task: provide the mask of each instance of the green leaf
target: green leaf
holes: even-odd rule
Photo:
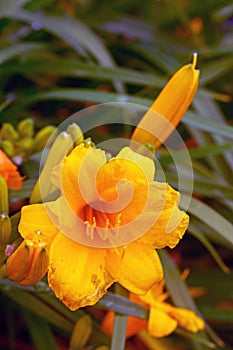
[[[214,61],[206,63],[207,64],[202,65],[201,70],[200,82],[203,86],[203,84],[208,84],[214,81],[215,81],[227,73],[232,71],[233,65],[233,59],[232,55],[228,55],[230,56],[226,56],[219,59],[215,59]]]
[[[26,4],[29,0],[9,0],[6,2],[0,1],[0,17],[1,17],[5,16],[8,12],[9,11],[15,8],[19,8],[22,5]]]
[[[199,159],[207,157],[211,155],[215,155],[220,154],[225,151],[233,149],[233,143],[228,143],[226,144],[221,145],[215,144],[209,144],[205,146],[201,146],[189,149],[188,151],[190,156],[192,160],[195,159]],[[169,154],[164,154],[166,155],[162,155],[159,159],[160,164],[165,165],[169,164],[169,163],[173,162],[173,157]],[[182,151],[175,151],[175,156],[176,161],[183,161],[184,157],[187,153],[187,151],[180,150]]]
[[[43,44],[29,43],[19,43],[21,44],[17,44],[3,48],[0,49],[0,65],[7,61],[8,60],[18,55],[23,54],[26,52],[34,51],[37,50],[41,49],[45,47]]]
[[[21,20],[27,22],[31,24],[35,23],[45,29],[54,34],[62,39],[71,46],[74,50],[83,55],[86,56],[87,52],[92,54],[98,61],[102,65],[108,67],[112,67],[115,65],[113,60],[107,49],[106,49],[98,36],[88,27],[84,23],[77,19],[73,17],[69,16],[50,16],[43,13],[32,12],[21,9],[13,9],[7,13],[7,17]]]
[[[224,136],[230,139],[231,140],[233,140],[233,127],[229,125],[211,120],[204,117],[198,115],[190,111],[188,111],[185,116],[182,120],[183,123],[197,128],[208,132]]]
[[[193,215],[199,219],[218,233],[220,240],[222,240],[228,242],[228,244],[229,248],[233,248],[233,225],[226,219],[220,214],[199,200],[193,197],[191,200],[188,210],[189,213]],[[182,201],[184,200],[186,201],[190,199],[189,197],[184,194],[182,194]],[[181,206],[182,208],[182,204],[181,202]]]
[[[45,319],[52,324],[66,331],[70,332],[73,327],[73,322],[72,322],[61,315],[55,310],[34,295],[27,291],[22,288],[18,288],[16,284],[11,283],[7,281],[0,280],[0,290],[15,302],[39,316]]]
[[[211,243],[199,229],[198,231],[198,228],[192,220],[189,225],[188,231],[197,239],[202,243],[212,256],[220,268],[223,272],[228,273],[230,272],[230,269],[228,268],[215,248]]]
[[[59,76],[68,76],[86,78],[86,77],[103,80],[111,80],[116,79],[123,82],[132,83],[140,85],[146,85],[161,86],[163,82],[163,78],[162,77],[145,72],[141,72],[131,69],[114,67],[114,68],[103,67],[99,65],[91,63],[87,63],[80,61],[67,58],[58,58],[55,56],[51,55],[46,58],[46,65],[45,62],[45,58],[39,59],[33,59],[29,58],[25,61],[21,62],[9,62],[2,67],[2,74],[12,74],[16,72],[18,73],[29,74],[55,73]]]
[[[54,337],[48,324],[43,318],[39,317],[32,313],[24,309],[23,308],[21,313],[26,322],[28,328],[34,344],[37,350],[42,350],[46,349],[53,350],[58,350],[58,346],[57,345]]]
[[[134,97],[126,94],[121,94],[105,92],[102,92],[90,89],[76,89],[62,88],[64,89],[59,89],[37,94],[23,101],[22,105],[27,105],[38,101],[49,100],[58,100],[83,101],[101,103],[112,102],[133,103],[138,104],[141,106],[147,106],[150,104],[150,100],[138,97]]]

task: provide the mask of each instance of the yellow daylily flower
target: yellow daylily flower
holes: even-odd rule
[[[117,281],[127,289],[137,294],[145,294],[152,286],[163,278],[161,262],[155,249],[167,246],[174,247],[182,237],[188,225],[188,215],[178,209],[179,194],[166,183],[158,183],[154,181],[154,164],[152,160],[134,152],[129,148],[123,148],[116,157],[108,161],[103,151],[84,144],[80,144],[72,150],[69,155],[65,157],[63,164],[52,173],[53,182],[61,189],[61,195],[57,200],[41,204],[33,204],[22,208],[19,230],[24,240],[33,240],[34,234],[39,230],[43,235],[43,239],[46,243],[49,257],[48,278],[49,285],[59,299],[72,310],[88,305],[93,305],[104,295],[111,284]],[[14,281],[14,274],[10,273],[7,262],[8,277]],[[17,249],[14,254],[17,255]]]
[[[155,148],[158,148],[168,137],[174,130],[189,107],[196,93],[198,86],[199,72],[196,68],[197,54],[194,54],[193,63],[184,66],[175,73],[168,82],[138,124],[131,138],[131,145],[132,149],[137,149],[140,145],[144,145],[153,141]]]
[[[157,338],[168,336],[179,326],[191,332],[197,333],[200,330],[204,329],[205,323],[194,311],[187,309],[174,306],[164,301],[168,295],[163,292],[164,282],[163,280],[156,284],[143,296],[138,296],[130,292],[130,300],[136,303],[144,306],[149,309],[149,314],[148,321],[129,316],[127,325],[126,336],[128,338],[137,334],[142,330],[147,329],[149,334]],[[109,311],[105,316],[102,322],[102,328],[107,334],[111,335],[113,329],[114,317],[114,312]]]

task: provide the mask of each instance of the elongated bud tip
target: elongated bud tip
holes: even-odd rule
[[[193,69],[196,69],[197,63],[197,59],[198,55],[195,51],[195,53],[193,53],[193,60],[192,65]]]

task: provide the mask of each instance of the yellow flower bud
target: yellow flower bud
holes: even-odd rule
[[[47,125],[49,126],[46,126],[36,133],[35,138],[35,145],[34,149],[37,153],[38,152],[44,149],[50,137],[56,129],[56,127],[51,125]]]
[[[70,342],[69,350],[78,350],[83,349],[90,337],[92,332],[93,327],[92,326],[92,321],[90,316],[86,315],[82,317],[76,322],[76,323],[74,327]]]
[[[17,140],[19,138],[19,134],[18,133],[15,129],[12,124],[8,123],[3,123],[2,127],[0,131],[0,135],[3,141],[4,140],[14,141]]]
[[[30,203],[35,203],[41,201],[41,193],[40,188],[43,188],[43,197],[46,196],[54,190],[56,189],[51,183],[50,179],[50,175],[53,168],[61,163],[65,157],[73,147],[73,140],[70,134],[66,132],[61,132],[55,140],[52,145],[45,163],[43,169],[35,186],[33,189],[30,199]]]
[[[197,55],[194,53],[193,63],[184,66],[175,73],[168,82],[139,123],[132,136],[131,140],[144,145],[149,142],[153,142],[156,148],[171,134],[173,130],[178,124],[190,105],[198,88],[199,71],[196,69]],[[139,147],[133,141],[130,146],[134,149]],[[162,117],[157,114],[155,112],[159,113]]]
[[[17,126],[17,130],[18,130],[20,137],[29,137],[29,138],[33,136],[34,134],[34,122],[33,120],[29,118],[24,118],[26,119],[21,120]]]
[[[15,151],[14,146],[12,142],[8,140],[3,140],[1,143],[1,148],[9,157],[13,157],[15,153]]]
[[[38,240],[24,240],[20,245],[14,252],[7,260],[6,265],[6,269],[7,275],[9,279],[18,283],[21,285],[26,286],[33,285],[42,279],[47,271],[49,262],[48,254],[45,242]]]
[[[0,216],[0,249],[5,249],[6,246],[10,237],[12,229],[12,226],[11,221],[9,217],[6,213],[1,213]]]
[[[0,212],[3,213],[9,213],[9,209],[8,194],[8,189],[7,184],[4,178],[0,175]]]
[[[66,131],[72,136],[74,143],[75,146],[77,146],[84,141],[84,137],[81,128],[75,123],[73,123],[68,126]]]

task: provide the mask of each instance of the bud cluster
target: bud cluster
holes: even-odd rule
[[[35,128],[33,120],[29,118],[25,118],[19,122],[16,128],[10,123],[3,123],[0,132],[0,147],[10,158],[18,156],[23,160],[28,158],[33,154],[43,150],[49,138],[55,130],[55,126],[49,125],[44,127],[35,134]]]

